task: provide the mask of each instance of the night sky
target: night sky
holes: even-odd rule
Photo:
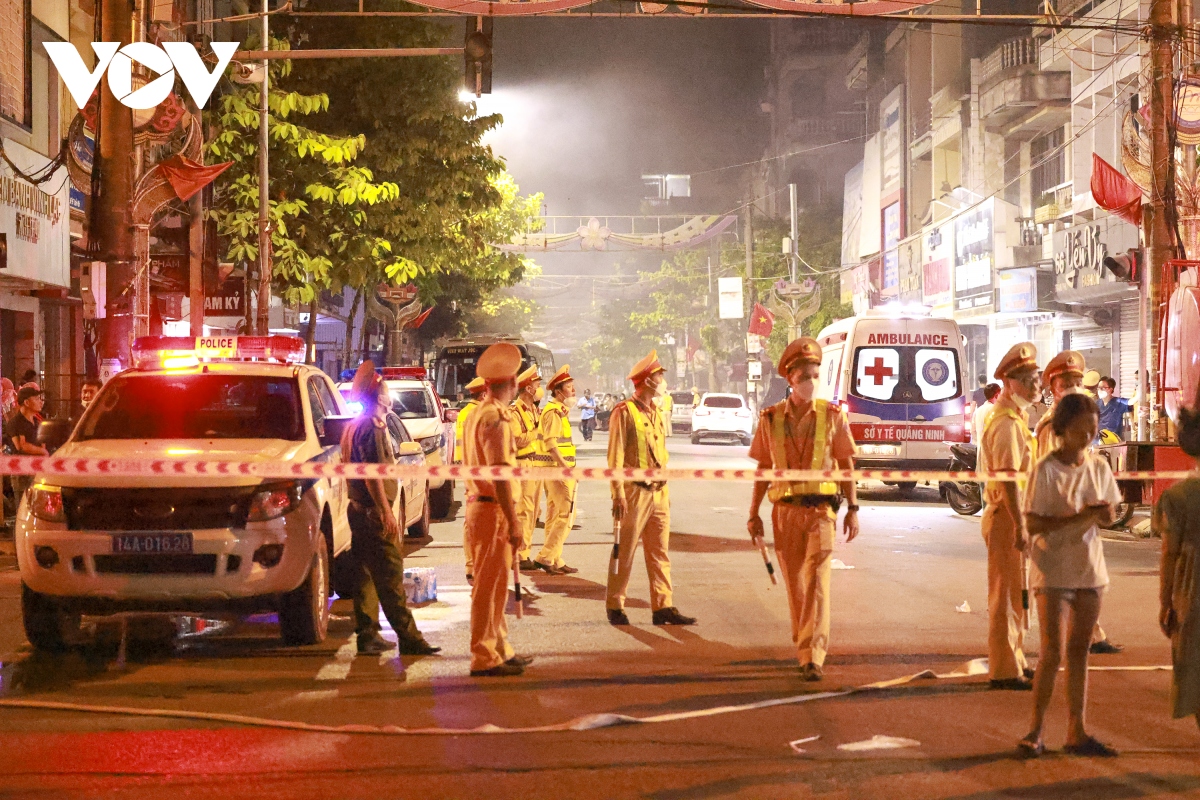
[[[547,213],[554,215],[635,214],[642,212],[642,173],[693,174],[691,212],[724,213],[738,205],[744,193],[745,169],[717,169],[757,159],[766,147],[767,119],[760,112],[768,50],[767,20],[695,19],[592,19],[583,17],[504,20],[495,22],[493,94],[479,100],[479,113],[501,112],[506,124],[487,140],[503,158],[524,192],[544,192]],[[557,350],[570,350],[591,334],[594,317],[615,293],[605,282],[570,276],[612,275],[620,254],[587,253],[537,256],[546,277],[518,290],[545,308],[533,333]]]

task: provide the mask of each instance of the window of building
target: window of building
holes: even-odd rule
[[[1033,204],[1036,208],[1044,203],[1043,196],[1065,181],[1065,166],[1064,129],[1060,127],[1030,141],[1031,189]]]
[[[0,115],[28,127],[31,121],[30,116],[31,99],[30,26],[31,17],[29,0],[0,0]]]

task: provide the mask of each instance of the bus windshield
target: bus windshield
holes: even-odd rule
[[[876,402],[917,403],[941,402],[961,396],[960,371],[957,351],[951,348],[934,348],[910,346],[890,346],[886,347],[858,347],[855,352],[852,382],[852,394]]]

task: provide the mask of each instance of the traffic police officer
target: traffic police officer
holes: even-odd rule
[[[777,482],[755,482],[747,528],[752,538],[764,537],[764,526],[758,512],[765,494],[773,502],[772,518],[775,547],[788,595],[793,637],[803,680],[820,681],[829,644],[831,556],[834,544],[839,484],[831,481]],[[779,360],[778,372],[792,388],[790,397],[763,410],[749,455],[761,469],[853,469],[855,446],[845,413],[838,405],[814,397],[822,355],[818,341],[808,336],[791,341]],[[855,480],[840,482],[841,491],[849,503],[843,526],[847,542],[853,541],[859,530]]]
[[[535,363],[517,377],[518,392],[516,400],[513,404],[513,419],[516,456],[519,465],[525,467],[545,466],[543,445],[541,439],[539,422],[538,397],[543,379]],[[525,571],[535,571],[539,568],[531,561],[532,536],[538,513],[538,499],[541,489],[541,481],[524,480],[519,483],[519,494],[516,501],[516,513],[523,542],[520,552],[520,570]]]
[[[990,686],[996,689],[1031,689],[1031,675],[1023,649],[1025,628],[1028,615],[1024,552],[1027,535],[1023,510],[1023,484],[1012,481],[987,481],[985,494],[987,504],[982,523],[982,534],[988,551],[988,641]],[[1027,407],[1040,395],[1041,387],[1034,344],[1025,342],[1013,346],[1001,360],[993,376],[1004,384],[985,427],[980,445],[987,469],[1028,473],[1036,457],[1037,442],[1028,426]]]
[[[554,465],[563,468],[573,468],[576,464],[576,452],[568,416],[570,405],[575,396],[574,380],[570,374],[568,365],[563,365],[546,384],[552,398],[542,411],[540,422],[541,435],[546,454]],[[545,527],[545,543],[533,562],[551,575],[577,573],[578,569],[568,566],[562,559],[563,545],[573,525],[577,480],[549,480],[543,482],[547,505]]]
[[[413,615],[407,607],[403,581],[403,557],[398,545],[401,525],[393,510],[399,492],[396,479],[351,479],[346,482],[349,502],[347,517],[352,536],[351,551],[355,586],[354,609],[357,653],[377,654],[391,650],[392,643],[381,637],[378,617],[380,604],[398,640],[398,649],[401,654],[428,655],[436,653],[441,649],[428,643],[418,629]],[[357,369],[352,386],[366,410],[343,434],[341,444],[342,463],[365,463],[394,464],[396,459],[384,419],[391,410],[390,394],[371,361],[367,360]]]
[[[1055,402],[1047,410],[1035,427],[1038,457],[1043,458],[1058,448],[1060,443],[1059,438],[1054,432],[1051,423],[1056,403],[1068,393],[1085,391],[1083,385],[1086,369],[1084,356],[1076,351],[1068,350],[1060,353],[1048,362],[1042,374],[1043,385],[1050,387]],[[1093,630],[1090,652],[1094,654],[1114,654],[1122,652],[1123,648],[1109,641],[1106,633],[1098,621]]]
[[[486,384],[482,378],[476,377],[469,382],[465,387],[471,397],[458,412],[455,422],[455,441],[454,464],[463,464],[463,450],[465,425],[471,414],[480,403]],[[470,548],[464,534],[464,545],[466,578],[469,584],[473,581],[473,563]]]
[[[466,480],[467,507],[465,522],[465,535],[472,552],[475,574],[471,597],[471,657],[470,674],[475,677],[520,675],[533,658],[515,655],[509,642],[504,612],[508,594],[508,581],[521,536],[514,506],[513,481]],[[511,402],[516,392],[516,373],[521,361],[520,349],[508,343],[498,343],[488,348],[479,358],[476,374],[487,382],[484,400],[470,416],[464,429],[464,463],[469,466],[516,465]]]
[[[696,622],[695,618],[683,616],[673,604],[668,547],[670,524],[670,503],[666,481],[612,481],[613,514],[619,525],[616,564],[610,564],[607,588],[606,608],[610,625],[630,625],[624,606],[637,544],[642,541],[649,576],[653,624],[659,625],[690,625]],[[634,366],[629,376],[634,385],[634,396],[614,407],[610,419],[608,466],[613,469],[666,467],[668,458],[664,432],[654,400],[665,386],[665,371],[654,350]]]

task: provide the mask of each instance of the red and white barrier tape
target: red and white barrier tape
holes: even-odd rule
[[[654,482],[663,481],[824,481],[869,480],[900,482],[995,480],[1000,481],[1022,480],[1028,477],[1025,473],[1006,471],[972,472],[858,469],[852,470],[789,470],[668,468],[664,469],[613,469],[602,467],[479,467],[456,465],[394,465],[267,461],[261,462],[158,459],[97,459],[14,456],[0,458],[0,474],[54,475],[147,478],[178,476],[235,477],[243,476],[267,479],[350,478],[521,480],[584,480]],[[1121,472],[1114,473],[1117,480],[1179,480],[1200,476],[1200,471],[1165,470]]]

